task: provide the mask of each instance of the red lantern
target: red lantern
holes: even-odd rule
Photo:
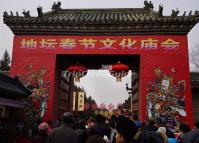
[[[74,64],[76,65],[72,65],[68,67],[67,71],[69,71],[70,76],[74,77],[75,78],[75,82],[80,82],[80,78],[86,75],[87,74],[87,70],[85,66],[78,64]]]
[[[129,67],[126,65],[122,63],[118,62],[118,63],[112,65],[112,66],[109,72],[110,72],[110,74],[114,76],[115,78],[116,76],[116,80],[117,82],[121,82],[122,81],[122,77],[126,76],[127,74],[128,76]]]

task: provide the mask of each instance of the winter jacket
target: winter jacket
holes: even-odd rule
[[[77,134],[75,132],[69,125],[65,124],[61,125],[63,126],[53,129],[52,133],[49,136],[48,143],[79,143]]]

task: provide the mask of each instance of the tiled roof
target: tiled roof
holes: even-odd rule
[[[52,9],[52,11],[44,13],[43,12],[39,13],[38,11],[38,17],[32,17],[29,15],[25,15],[25,17],[9,15],[6,13],[4,13],[4,23],[8,25],[15,34],[37,34],[41,33],[50,34],[79,34],[84,33],[94,34],[101,33],[117,33],[122,34],[120,33],[145,34],[145,33],[152,34],[162,33],[179,34],[187,34],[190,30],[199,20],[199,12],[197,11],[193,14],[190,13],[189,15],[177,16],[173,10],[174,14],[170,16],[163,16],[159,8],[159,11],[155,11],[151,8],[143,7],[145,8],[126,8],[104,9],[63,9],[59,8],[57,9]]]
[[[141,8],[139,9],[76,9],[60,10],[56,13],[51,12],[44,14],[44,15],[41,19],[41,20],[51,22],[66,22],[69,24],[115,24],[124,24],[144,21],[149,20],[153,18],[152,14],[147,10]],[[154,13],[155,15],[155,10]]]
[[[13,99],[22,99],[28,97],[31,93],[28,89],[24,87],[24,85],[20,82],[18,78],[12,78],[6,75],[0,73],[0,97],[3,97]]]

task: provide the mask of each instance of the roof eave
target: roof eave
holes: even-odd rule
[[[37,25],[31,24],[33,25],[29,25],[23,24],[25,25],[12,24],[6,23],[15,35],[43,35],[41,34],[50,35],[82,35],[80,34],[86,35],[90,35],[111,34],[115,35],[120,34],[124,35],[125,34],[142,34],[140,35],[147,34],[188,34],[188,33],[194,26],[197,22],[190,22],[192,23],[180,25],[176,24],[162,24],[156,25],[150,24],[144,23],[146,24],[135,24],[123,25],[125,24],[117,25],[113,25],[109,24],[105,25],[94,25],[90,24],[84,25],[71,25],[73,24],[67,25],[58,25],[60,24],[49,25],[45,24]]]

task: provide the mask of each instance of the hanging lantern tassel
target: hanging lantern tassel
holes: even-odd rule
[[[80,82],[80,77],[74,77],[75,81],[76,82]]]
[[[120,77],[116,77],[116,82],[122,82],[122,78]]]
[[[122,72],[117,72],[115,73],[116,77],[115,75],[116,79],[116,82],[122,82],[122,77],[124,77],[128,75],[128,71],[120,71]],[[114,74],[113,73],[113,75],[114,75]]]
[[[122,70],[124,71],[110,71],[111,75],[115,77],[116,77],[116,82],[122,82],[122,77],[124,77],[128,75],[128,71],[126,70],[127,71]]]

